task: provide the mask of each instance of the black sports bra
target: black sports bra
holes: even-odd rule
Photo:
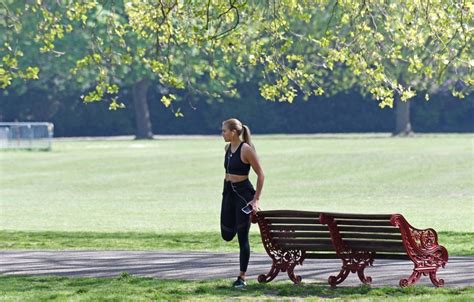
[[[231,152],[231,148],[230,144],[226,152],[225,157],[224,165],[226,173],[230,174],[241,175],[249,175],[250,168],[250,164],[245,164],[241,159],[241,150],[243,143],[244,142],[242,142],[234,153]]]

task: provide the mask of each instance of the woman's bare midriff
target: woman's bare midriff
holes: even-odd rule
[[[226,173],[225,178],[226,181],[230,181],[234,183],[236,182],[240,182],[248,179],[248,176],[246,175],[241,175],[227,174]]]

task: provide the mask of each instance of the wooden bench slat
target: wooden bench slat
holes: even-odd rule
[[[302,232],[300,231],[294,232],[270,231],[272,238],[330,238],[330,234],[328,231],[324,232]]]
[[[305,255],[305,258],[310,259],[340,259],[340,258],[334,251],[330,253],[307,252]]]
[[[317,217],[324,212],[310,211],[285,210],[267,210],[257,212],[264,217]],[[393,214],[361,214],[355,213],[357,214],[345,213],[332,213],[327,212],[323,213],[336,218],[348,218],[365,219],[386,220],[390,220]]]
[[[351,248],[355,250],[365,251],[386,252],[405,252],[405,248],[401,242],[391,242],[371,241],[373,242],[366,241],[344,240],[344,244],[345,243]]]
[[[386,234],[366,233],[345,232],[340,232],[342,239],[380,239],[393,240],[397,240],[402,241],[402,237],[401,234]]]
[[[339,227],[342,226],[346,225],[363,226],[388,226],[392,227],[392,225],[389,220],[356,220],[340,219],[336,219],[336,222]]]
[[[369,227],[349,226],[342,226],[340,227],[338,226],[339,231],[342,232],[346,231],[350,232],[365,233],[400,233],[399,229],[395,227]]]
[[[266,218],[269,217],[316,217],[318,218],[321,213],[319,212],[304,211],[286,210],[270,210],[266,211],[259,211],[258,214],[261,215]]]
[[[307,256],[304,258],[311,259],[340,259],[340,257],[334,252],[330,253],[318,252],[307,252],[305,256]],[[406,254],[384,253],[376,253],[374,258],[377,259],[381,259],[400,260],[410,260],[410,259]]]
[[[334,218],[348,218],[365,219],[386,220],[390,220],[393,215],[391,214],[368,214],[348,213],[333,213],[325,212],[326,215],[331,216]]]
[[[333,246],[332,244],[328,244],[320,243],[322,244],[317,243],[307,244],[287,244],[284,243],[277,245],[284,250],[295,250],[316,251],[335,251]]]
[[[293,230],[298,231],[296,230],[305,231],[325,231],[329,232],[327,228],[327,226],[321,225],[282,225],[277,224],[273,225],[268,225],[269,230]]]
[[[320,218],[266,218],[264,219],[268,222],[266,223],[277,224],[311,224],[309,225],[316,224],[320,224],[319,219]]]
[[[404,254],[385,253],[376,253],[375,255],[375,259],[386,259],[403,260],[410,260],[410,259],[406,253]]]
[[[327,245],[332,247],[332,241],[329,239],[305,239],[285,238],[274,238],[273,241],[279,245],[286,245],[307,244],[322,244]]]

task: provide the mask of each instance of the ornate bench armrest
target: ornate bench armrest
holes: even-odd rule
[[[438,244],[438,236],[435,230],[431,228],[425,229],[418,229],[409,224],[405,218],[400,214],[394,214],[391,219],[392,225],[398,227],[401,233],[404,245],[407,251],[408,257],[421,256],[435,256],[443,267],[448,260],[448,254],[446,248]]]

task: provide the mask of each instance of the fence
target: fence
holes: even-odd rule
[[[11,123],[0,123],[0,149],[28,149],[49,150],[51,149],[54,127],[53,123],[41,122],[13,122]]]

